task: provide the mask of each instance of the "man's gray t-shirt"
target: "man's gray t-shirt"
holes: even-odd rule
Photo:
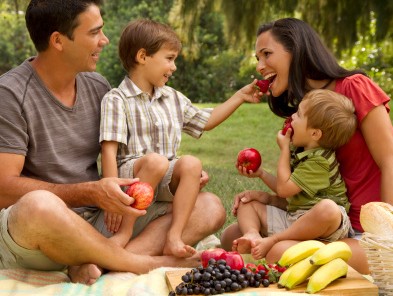
[[[106,79],[94,72],[84,72],[77,75],[76,82],[76,100],[73,107],[65,106],[57,100],[45,86],[30,64],[30,59],[0,77],[0,153],[6,153],[19,154],[25,156],[25,162],[22,175],[28,177],[54,183],[74,183],[98,180],[97,159],[100,149],[99,141],[100,107],[102,97],[110,90],[110,86]]]

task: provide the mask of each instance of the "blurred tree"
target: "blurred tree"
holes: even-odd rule
[[[253,52],[256,28],[261,24],[282,17],[295,16],[308,22],[319,32],[326,43],[339,57],[341,52],[344,66],[350,68],[360,67],[366,70],[385,91],[392,95],[393,89],[391,82],[393,72],[392,35],[393,27],[391,15],[393,11],[393,0],[337,0],[333,1],[323,0],[278,0],[274,1],[246,0],[105,0],[102,9],[105,23],[104,32],[111,41],[101,55],[97,70],[107,78],[113,86],[117,86],[123,78],[125,73],[118,58],[117,49],[118,41],[123,28],[128,22],[137,18],[148,18],[170,24],[178,32],[183,44],[183,49],[176,62],[178,69],[168,84],[183,92],[195,102],[217,102],[223,100],[257,75],[255,68],[256,63]],[[35,50],[31,42],[24,24],[24,12],[30,0],[0,0],[0,57],[0,75],[19,64],[26,58],[35,54]]]
[[[29,35],[25,27],[24,12],[28,1],[16,0],[10,1],[0,0],[0,30],[1,34],[0,41],[0,74],[3,73],[16,66],[23,60],[30,56],[34,53],[34,46],[30,40]]]
[[[376,20],[376,40],[380,41],[393,35],[393,0],[337,0],[333,1],[321,0],[283,0],[271,1],[249,0],[214,0],[210,1],[202,0],[176,0],[174,7],[182,16],[183,23],[179,25],[182,29],[179,33],[185,35],[191,43],[193,39],[191,36],[195,27],[199,24],[200,10],[205,7],[222,11],[225,17],[226,34],[230,40],[236,40],[236,46],[248,46],[254,41],[256,29],[260,24],[284,16],[296,16],[306,21],[318,31],[328,46],[338,53],[342,50],[351,47],[358,40],[359,32],[366,31],[371,20],[370,12],[374,12]]]

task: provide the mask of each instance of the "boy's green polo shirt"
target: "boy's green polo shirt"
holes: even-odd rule
[[[309,210],[320,201],[327,198],[332,200],[345,208],[348,213],[350,204],[346,195],[346,189],[345,184],[339,172],[339,165],[336,158],[334,150],[320,148],[316,148],[298,153],[293,152],[291,159],[291,167],[292,173],[290,179],[300,187],[302,191],[296,195],[287,199],[288,203],[287,212],[293,212],[297,210]]]

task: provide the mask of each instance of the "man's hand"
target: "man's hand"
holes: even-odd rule
[[[146,210],[138,210],[130,206],[134,199],[121,190],[121,186],[128,186],[140,180],[136,178],[137,179],[115,178],[111,177],[109,178],[103,178],[98,181],[99,188],[98,189],[94,196],[96,197],[96,205],[107,212],[120,214],[123,215],[131,215],[135,217],[138,217],[146,214]]]

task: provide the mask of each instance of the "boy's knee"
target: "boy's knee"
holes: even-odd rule
[[[316,213],[321,219],[328,220],[339,218],[341,219],[341,211],[339,207],[333,200],[327,199],[323,199],[315,206],[316,212]]]
[[[169,162],[167,158],[166,157],[156,153],[150,153],[144,156],[144,161],[143,166],[147,169],[151,170],[152,171],[158,171],[164,173],[168,170],[169,166]]]

